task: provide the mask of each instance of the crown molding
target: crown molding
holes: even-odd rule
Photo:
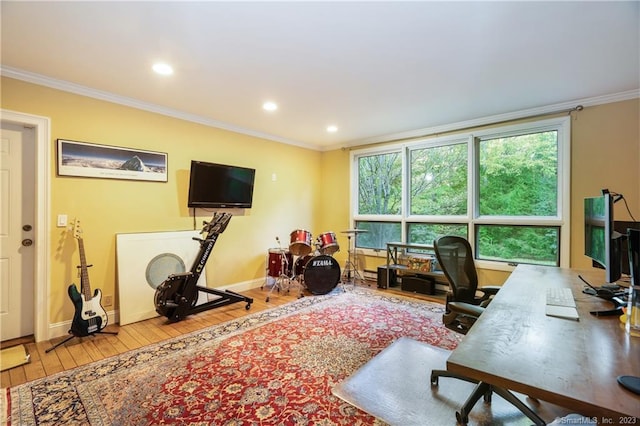
[[[628,91],[595,97],[580,99],[551,105],[484,117],[442,125],[429,127],[397,133],[350,141],[346,146],[337,147],[334,149],[391,142],[395,141],[415,139],[432,135],[498,123],[539,116],[553,114],[571,110],[579,106],[587,107],[640,98],[640,88]]]
[[[59,90],[142,110],[203,125],[263,139],[309,149],[318,150],[319,147],[293,140],[249,129],[197,115],[126,97],[61,80],[11,67],[0,66],[0,75]]]
[[[349,148],[358,146],[412,139],[469,128],[549,114],[570,110],[579,105],[586,107],[633,99],[640,97],[640,89],[595,97],[581,99],[550,105],[463,121],[373,137],[348,141],[338,145],[322,147],[265,133],[177,110],[98,90],[66,81],[55,79],[42,75],[6,66],[0,66],[0,75],[55,89],[114,103],[183,120],[207,126],[221,129],[258,138],[318,151],[326,151]]]

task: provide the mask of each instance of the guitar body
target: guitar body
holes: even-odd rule
[[[69,296],[75,308],[75,313],[72,321],[71,330],[72,334],[78,337],[84,337],[100,331],[106,327],[108,322],[108,316],[101,304],[102,295],[101,290],[96,289],[92,298],[87,300],[84,294],[79,292],[75,284],[71,284],[68,289]]]

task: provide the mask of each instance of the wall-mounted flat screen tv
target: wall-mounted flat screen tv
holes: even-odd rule
[[[250,208],[252,203],[255,174],[256,169],[191,160],[190,177],[188,200],[188,207],[199,208]]]

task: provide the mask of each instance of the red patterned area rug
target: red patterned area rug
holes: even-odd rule
[[[332,395],[332,388],[350,375],[394,341],[403,336],[447,349],[455,348],[461,337],[441,326],[442,305],[412,299],[382,295],[362,288],[346,292],[337,289],[330,294],[303,298],[286,305],[254,314],[59,374],[8,389],[9,425],[43,424],[137,425],[166,424],[217,425],[310,425],[358,425],[379,423],[376,419]]]

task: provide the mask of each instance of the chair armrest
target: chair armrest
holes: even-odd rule
[[[483,307],[462,302],[450,302],[446,305],[450,310],[454,312],[471,316],[478,317],[485,311]]]
[[[483,286],[485,287],[480,287],[476,289],[488,295],[494,295],[502,288],[499,286]]]

